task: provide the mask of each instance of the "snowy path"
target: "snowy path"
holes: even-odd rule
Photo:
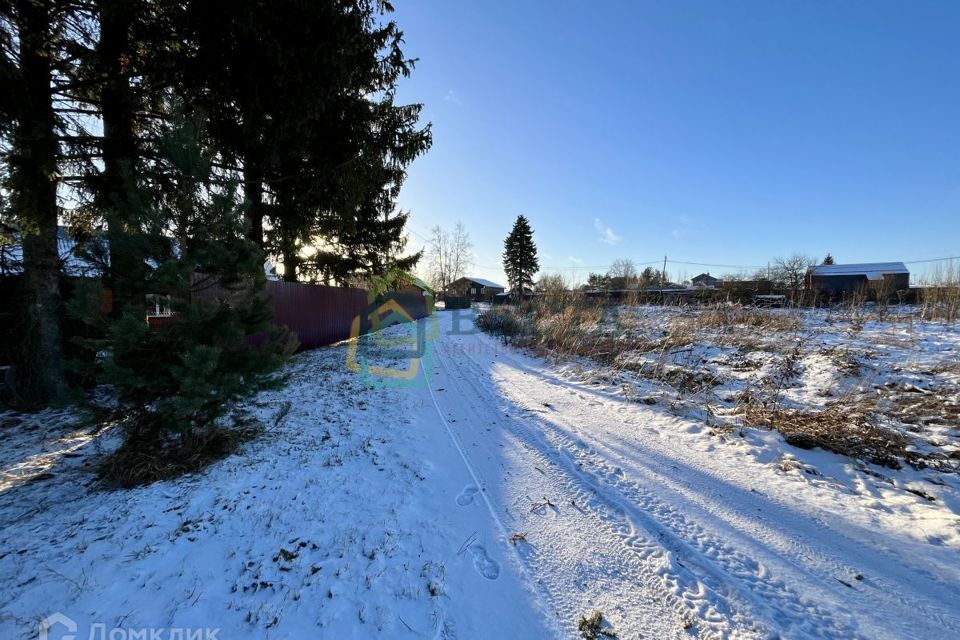
[[[621,637],[689,637],[922,638],[960,635],[960,566],[956,549],[921,544],[897,528],[911,525],[893,514],[880,532],[871,526],[875,513],[864,516],[861,501],[843,493],[843,487],[802,483],[745,454],[743,446],[716,447],[696,426],[658,408],[628,403],[598,389],[568,382],[543,363],[507,349],[489,337],[476,333],[453,335],[445,329],[437,343],[432,383],[440,408],[451,425],[497,515],[528,542],[517,546],[531,573],[540,581],[561,624],[571,628],[580,614],[597,607],[613,622]]]

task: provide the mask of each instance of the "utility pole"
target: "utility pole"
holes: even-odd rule
[[[667,256],[665,254],[664,258],[663,269],[661,275],[661,286],[660,290],[661,296],[661,303],[665,306],[664,292],[664,288],[666,281]]]

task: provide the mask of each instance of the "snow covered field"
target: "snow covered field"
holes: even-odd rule
[[[578,620],[598,610],[619,638],[960,638],[960,487],[955,470],[959,434],[955,408],[960,334],[955,328],[902,321],[848,325],[822,314],[805,318],[795,331],[756,335],[718,330],[714,340],[626,355],[613,365],[580,360],[549,363],[474,330],[471,314],[441,311],[426,328],[428,348],[412,382],[348,371],[349,349],[341,345],[299,355],[284,389],[262,393],[250,408],[268,428],[263,436],[199,475],[123,492],[98,490],[88,465],[113,436],[75,430],[64,415],[4,416],[0,439],[0,524],[0,638],[36,638],[38,621],[56,610],[78,622],[81,639],[92,624],[121,629],[220,628],[219,638],[527,638],[578,637]],[[825,408],[841,399],[860,406],[871,397],[885,428],[902,433],[908,461],[895,468],[787,443],[779,431],[744,425],[742,392],[756,389],[776,392],[778,410],[800,412]],[[639,309],[625,313],[616,330],[661,338],[675,311]],[[403,347],[367,335],[355,358],[362,364],[407,368]],[[389,328],[387,337],[403,342],[415,332],[410,326]],[[804,342],[785,377],[783,355],[793,353],[792,339]]]

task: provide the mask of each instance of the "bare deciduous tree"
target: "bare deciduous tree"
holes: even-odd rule
[[[775,282],[788,289],[795,295],[804,287],[806,275],[809,268],[817,264],[816,259],[797,253],[785,258],[776,258],[774,262],[773,277]]]
[[[473,263],[473,246],[468,233],[462,223],[458,222],[451,233],[438,225],[432,228],[431,235],[425,256],[425,267],[427,271],[427,278],[436,291],[444,293],[452,282],[464,276]]]
[[[637,276],[637,270],[635,265],[631,259],[617,259],[611,264],[607,275],[612,278],[622,278],[626,280],[635,279]]]
[[[610,267],[607,274],[610,282],[610,288],[615,289],[623,289],[636,283],[638,278],[638,273],[635,265],[631,259],[618,259],[613,262]]]
[[[542,274],[536,285],[536,289],[547,294],[557,294],[564,293],[572,288],[567,279],[562,274],[556,273],[551,274]]]

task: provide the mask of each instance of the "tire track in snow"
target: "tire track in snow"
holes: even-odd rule
[[[803,584],[807,595],[815,594],[819,598],[834,601],[831,610],[851,608],[846,604],[851,600],[859,600],[859,612],[870,611],[882,607],[900,611],[900,616],[887,616],[881,625],[872,619],[861,622],[870,627],[859,631],[870,638],[915,636],[933,637],[942,635],[946,630],[960,636],[960,619],[945,601],[937,603],[904,591],[903,585],[933,581],[944,582],[936,574],[923,567],[904,566],[903,559],[883,541],[880,546],[869,546],[869,551],[883,556],[879,566],[895,567],[899,573],[894,579],[877,570],[877,557],[861,556],[863,544],[846,536],[818,518],[813,521],[779,510],[785,521],[778,524],[787,529],[774,529],[768,524],[748,517],[750,531],[737,530],[738,535],[767,539],[784,538],[791,527],[798,531],[813,524],[828,533],[829,546],[816,546],[798,536],[786,537],[789,549],[784,552],[782,544],[776,554],[765,553],[769,562],[780,567],[780,572],[793,578],[792,583]],[[600,453],[576,437],[567,436],[577,431],[570,420],[558,412],[551,412],[551,420],[537,418],[537,411],[516,400],[516,404],[526,409],[548,437],[561,439],[556,445],[562,450],[571,448],[580,452],[585,467],[601,469],[604,481],[619,487],[627,496],[636,496],[642,486],[625,478],[620,470],[608,461],[618,458],[616,453]],[[708,519],[724,518],[729,524],[746,519],[731,505],[706,504],[701,494],[652,466],[633,459],[632,471],[639,472],[646,482],[678,497],[708,515]],[[856,574],[851,564],[875,569],[869,577],[872,589],[853,591],[841,584],[836,576]],[[701,528],[687,518],[675,519],[657,512],[654,517],[671,525],[682,524],[676,533],[687,539],[699,539]],[[562,386],[525,373],[523,378],[513,381],[509,392],[520,395],[543,391],[529,387],[535,384]],[[643,443],[637,442],[638,452],[655,458],[664,455],[646,450]],[[529,367],[505,352],[502,359],[511,361],[522,370]],[[484,372],[484,365],[470,357],[477,372]],[[944,584],[945,588],[955,593],[955,584]],[[565,433],[557,427],[561,424],[567,428]],[[890,627],[891,620],[897,623],[896,629]],[[485,336],[478,336],[483,341],[492,340]]]
[[[645,591],[648,600],[658,602],[661,616],[664,608],[680,616],[674,627],[676,637],[689,636],[693,614],[700,636],[729,638],[734,631],[737,637],[770,637],[770,633],[756,628],[757,610],[763,610],[763,603],[731,589],[721,580],[711,579],[728,593],[722,595],[711,588],[688,565],[673,559],[676,554],[665,548],[658,535],[652,535],[647,527],[637,528],[628,503],[611,495],[595,482],[591,482],[570,463],[565,463],[550,453],[550,447],[520,421],[512,417],[507,420],[510,433],[534,459],[533,467],[554,469],[552,496],[565,495],[564,503],[591,507],[586,515],[593,525],[612,534],[607,545],[591,550],[599,556],[611,555],[616,557],[606,559],[609,573],[623,580],[628,592]],[[458,415],[466,408],[473,424],[487,424],[505,418],[499,408],[502,400],[491,387],[477,385],[472,372],[468,375],[450,370],[445,357],[436,357],[444,374],[444,384],[455,387]],[[546,584],[547,595],[560,617],[570,622],[583,610],[564,596],[565,584],[550,584],[561,575],[551,575],[548,569],[537,576]],[[481,436],[471,444],[482,449],[487,434],[477,433],[454,434],[450,434],[459,441],[466,436]],[[550,558],[530,554],[534,564],[550,564]],[[461,452],[469,451],[468,442],[457,442]],[[483,497],[487,499],[483,484],[478,481]],[[480,378],[487,376],[484,372],[477,372]]]
[[[582,444],[562,435],[546,420],[536,417],[540,411],[519,405],[530,414],[521,420],[514,419],[510,426],[523,428],[526,444],[540,453],[541,457],[594,493],[590,506],[607,506],[605,516],[629,549],[636,546],[636,524],[677,558],[674,574],[661,572],[661,577],[686,599],[697,599],[700,590],[691,583],[688,572],[711,593],[711,597],[726,600],[728,604],[720,609],[725,615],[746,606],[756,618],[767,622],[767,628],[784,631],[791,637],[864,637],[849,616],[838,617],[835,613],[787,584],[786,580],[761,562],[733,547],[690,520],[656,495],[625,479],[622,472]],[[470,368],[461,379],[470,389],[460,395],[467,399],[486,396],[495,404],[503,401],[496,389],[478,382],[489,377],[489,371],[465,350],[461,350],[464,356],[457,362]],[[637,554],[647,558],[650,551],[642,550]],[[532,427],[524,423],[529,420],[536,422]]]

